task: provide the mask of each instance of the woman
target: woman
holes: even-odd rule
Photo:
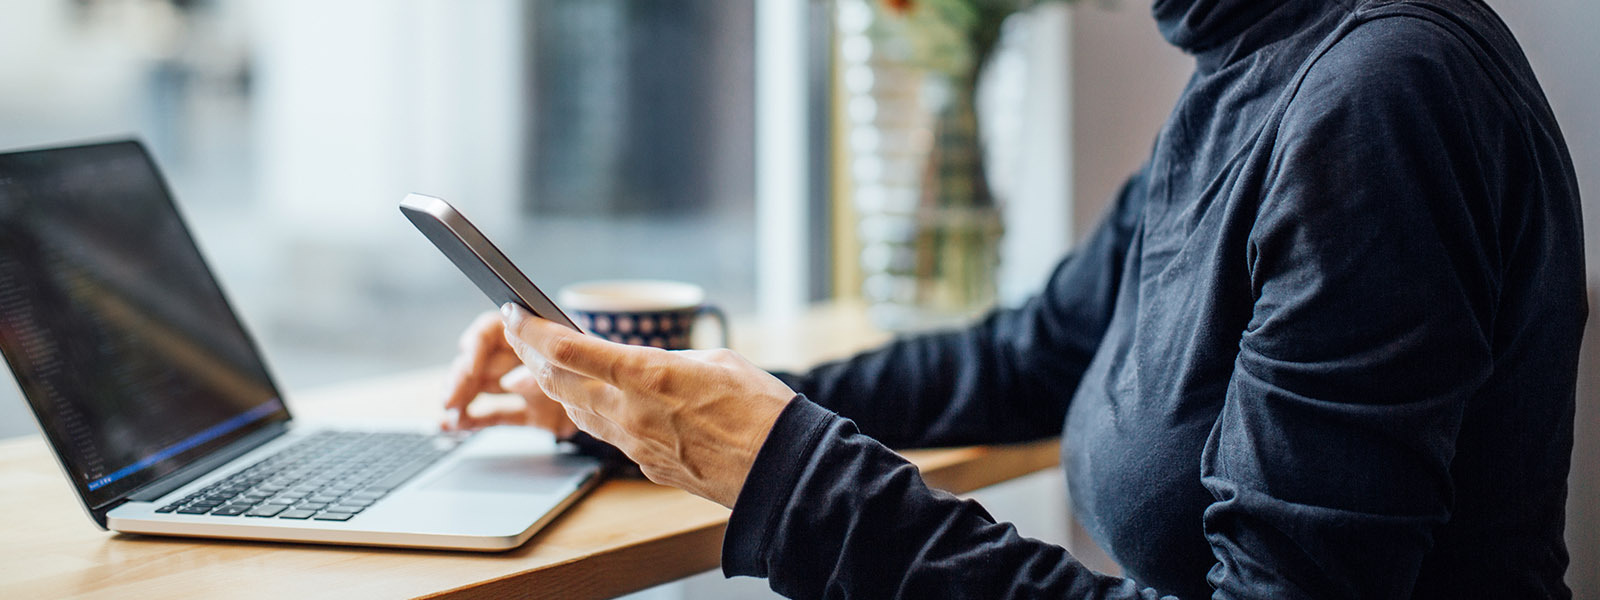
[[[1521,51],[1497,16],[1476,0],[1156,0],[1152,10],[1164,37],[1195,57],[1196,70],[1146,163],[1123,187],[1113,211],[1085,245],[1059,265],[1043,293],[1019,309],[997,312],[970,329],[910,339],[800,375],[771,376],[727,351],[669,353],[588,339],[514,310],[471,328],[450,407],[459,411],[479,392],[510,389],[529,399],[526,412],[464,420],[465,427],[516,419],[569,435],[576,426],[620,447],[652,478],[733,507],[722,558],[726,574],[768,577],[775,591],[797,597],[1143,598],[1565,597],[1562,527],[1579,337],[1586,314],[1577,187],[1561,134]],[[973,504],[931,490],[889,447],[1017,441],[1060,435],[1075,508],[1090,533],[1125,568],[1125,579],[1090,573],[1061,548],[1021,537]]]

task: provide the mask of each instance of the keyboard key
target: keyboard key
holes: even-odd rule
[[[204,514],[210,511],[212,507],[185,506],[176,510],[176,513],[181,514]]]
[[[327,507],[328,503],[315,503],[306,502],[294,506],[295,508],[309,510],[321,510]]]
[[[243,514],[250,509],[248,507],[230,506],[223,506],[211,512],[212,515],[225,516],[235,516]]]
[[[391,489],[399,486],[422,470],[421,468],[408,468],[397,472],[378,481],[371,486],[372,488]]]
[[[317,513],[313,510],[292,509],[283,512],[278,515],[278,518],[285,519],[292,519],[301,520],[308,519]]]
[[[155,512],[160,513],[169,513],[174,511],[180,508],[180,505],[176,504],[166,505],[155,510]]]
[[[341,512],[348,513],[360,513],[365,507],[341,505],[337,505],[326,508],[323,512],[332,513],[337,513]]]
[[[315,515],[315,520],[332,521],[346,521],[355,516],[354,513],[338,512],[325,512],[327,511]]]
[[[266,505],[257,508],[247,513],[247,516],[256,517],[274,517],[288,508],[280,505]]]

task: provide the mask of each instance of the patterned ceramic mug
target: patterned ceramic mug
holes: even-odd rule
[[[721,342],[719,346],[726,348],[728,327],[726,318],[722,310],[706,302],[704,290],[693,284],[670,281],[634,279],[584,282],[562,288],[558,293],[558,302],[580,327],[592,334],[614,342],[676,350],[690,349],[694,325],[703,317],[709,316],[718,322]]]

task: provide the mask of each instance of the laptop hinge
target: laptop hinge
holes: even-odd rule
[[[233,442],[166,476],[160,478],[134,490],[125,496],[127,500],[148,502],[153,501],[195,480],[271,440],[283,434],[287,430],[286,421],[279,421],[268,425]]]

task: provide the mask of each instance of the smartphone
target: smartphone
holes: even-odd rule
[[[535,285],[490,241],[474,225],[443,199],[419,194],[408,194],[398,207],[420,232],[425,236],[498,307],[508,302],[514,303],[535,315],[582,332],[580,328]]]

